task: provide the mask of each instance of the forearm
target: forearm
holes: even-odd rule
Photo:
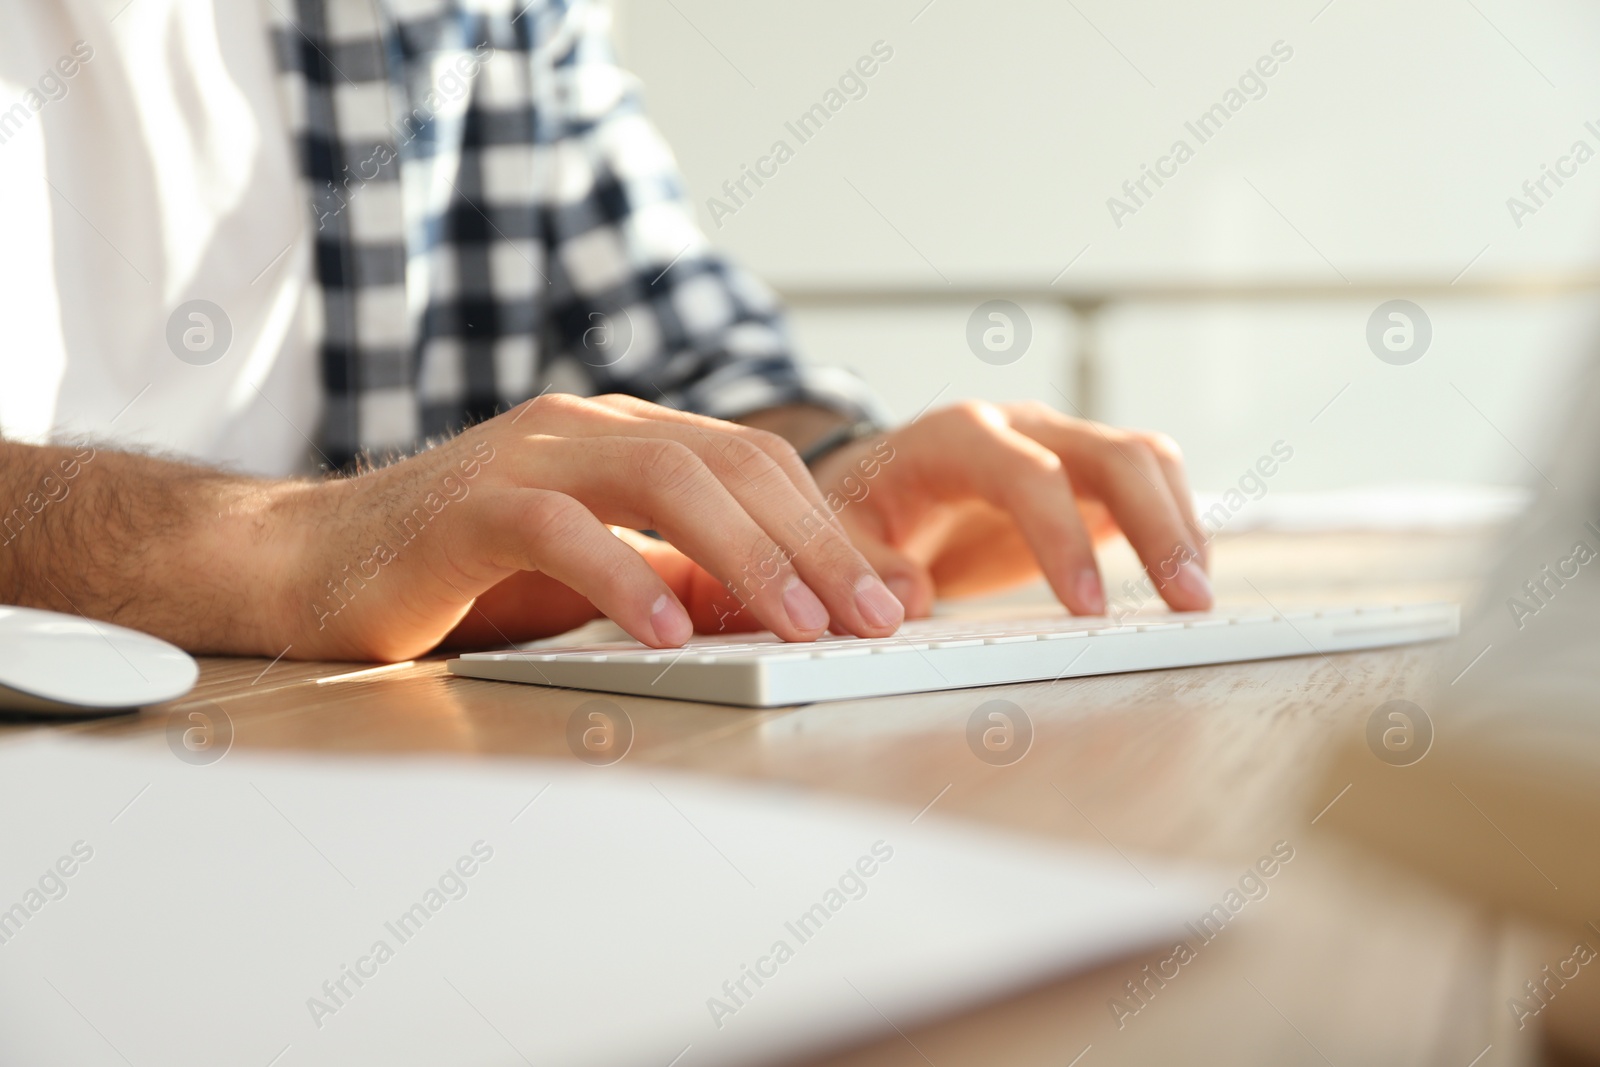
[[[177,462],[83,446],[33,446],[0,442],[0,602],[80,614],[150,632],[197,652],[270,654],[281,611],[283,559],[288,547],[270,533],[283,527],[267,520],[305,490],[304,483],[262,481]]]

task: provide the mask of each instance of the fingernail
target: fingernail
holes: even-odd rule
[[[1181,565],[1174,580],[1174,585],[1185,593],[1188,598],[1200,602],[1202,606],[1209,607],[1213,599],[1213,591],[1211,583],[1205,572],[1195,560],[1188,560]]]
[[[887,581],[888,588],[902,607],[902,619],[908,610],[908,606],[917,596],[918,588],[915,582],[903,576],[891,576]]]
[[[783,593],[783,604],[792,623],[798,628],[804,630],[822,630],[831,622],[828,610],[810,589],[797,577],[791,577]]]
[[[659,642],[664,645],[679,646],[686,642],[693,633],[693,625],[684,609],[672,598],[666,594],[661,594],[653,605],[650,618],[652,628]]]
[[[1089,568],[1081,572],[1077,580],[1076,587],[1077,598],[1086,613],[1094,615],[1104,614],[1105,604],[1103,585],[1096,570]]]
[[[862,576],[855,587],[858,608],[869,625],[876,627],[897,627],[904,617],[903,601],[895,596],[885,584],[875,576],[870,574]]]

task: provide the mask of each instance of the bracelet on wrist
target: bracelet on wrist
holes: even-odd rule
[[[836,427],[799,452],[800,457],[808,468],[814,467],[816,463],[838,449],[870,435],[880,432],[881,428],[870,420],[863,419]]]

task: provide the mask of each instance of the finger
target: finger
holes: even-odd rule
[[[1061,458],[1043,445],[1008,426],[995,408],[984,405],[959,405],[928,419],[927,431],[944,438],[948,465],[943,471],[947,492],[961,492],[980,497],[1011,516],[1056,595],[1074,614],[1097,615],[1105,611],[1104,586]]]
[[[791,448],[770,445],[764,432],[676,412],[630,398],[606,398],[605,403],[566,396],[550,403],[536,421],[549,432],[572,438],[620,437],[675,442],[692,452],[785,557],[785,563],[824,604],[830,621],[857,635],[877,637],[893,633],[903,619],[903,608],[845,533],[836,516]],[[744,584],[751,575],[712,570],[722,578]],[[785,472],[784,462],[796,468],[795,474]],[[656,475],[646,469],[641,475],[649,480]],[[771,564],[761,563],[760,571],[770,572]],[[778,460],[769,453],[768,448],[781,452]]]
[[[806,501],[804,528],[824,525],[835,526],[820,549],[833,557],[850,544],[839,519],[794,447],[778,434],[652,403],[630,395],[610,394],[599,397],[572,397],[563,393],[546,396],[547,409],[533,419],[548,428],[538,432],[576,437],[658,437],[688,445],[742,502],[741,486],[770,480],[772,465]]]
[[[513,460],[514,477],[575,497],[606,522],[655,529],[730,588],[767,626],[787,640],[813,640],[828,628],[831,613],[793,566],[788,552],[775,542],[688,447],[668,439],[608,437],[578,438],[536,436],[527,438]]]
[[[694,572],[704,572],[702,568],[670,543],[625,526],[610,526],[611,533],[638,553],[663,580],[687,608]]]
[[[1017,425],[1065,460],[1076,487],[1104,503],[1141,560],[1164,600],[1176,611],[1205,610],[1212,606],[1212,588],[1200,562],[1202,556],[1153,449],[1142,437],[1053,414],[1045,417],[1032,412],[1016,417]]]
[[[1114,455],[1102,455],[1101,493],[1105,502],[1171,609],[1180,611],[1207,610],[1213,605],[1212,587],[1201,563],[1201,554],[1151,450],[1136,440],[1117,444]]]
[[[904,618],[904,608],[885,585],[880,575],[849,537],[832,509],[823,501],[813,503],[807,494],[799,493],[774,462],[754,445],[741,441],[719,441],[701,433],[702,440],[683,439],[734,498],[783,550],[801,577],[827,606],[835,630],[871,637],[887,636],[895,631]]]
[[[612,534],[599,519],[575,499],[564,494],[538,489],[489,490],[483,505],[484,521],[465,526],[461,539],[468,553],[495,566],[520,571],[539,571],[577,592],[639,641],[655,647],[681,646],[694,630],[685,609],[660,576],[632,549]]]
[[[665,431],[670,438],[692,446],[704,459],[706,450],[722,451],[736,467],[746,452],[729,455],[728,437],[757,448],[776,464],[797,491],[831,520],[834,516],[810,472],[791,443],[775,433],[656,404],[626,394],[608,394],[588,399],[553,393],[547,396],[550,418],[538,417],[533,421],[549,425],[528,432],[557,433],[566,436],[630,435],[660,435]],[[627,421],[597,419],[597,410],[629,417]],[[634,420],[666,425],[639,427]]]
[[[1170,492],[1189,531],[1191,543],[1197,550],[1202,568],[1209,570],[1209,538],[1201,525],[1196,511],[1194,495],[1190,489],[1180,447],[1172,438],[1160,433],[1144,433],[1143,437],[1154,453],[1168,486]]]
[[[688,612],[697,633],[743,632],[762,629],[762,623],[710,573],[668,542],[624,527],[613,527],[613,533],[636,550],[667,583]]]
[[[905,618],[924,618],[931,614],[936,593],[934,579],[926,568],[892,546],[871,534],[858,531],[853,541],[903,607]]]

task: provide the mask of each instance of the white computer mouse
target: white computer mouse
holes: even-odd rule
[[[79,714],[132,709],[179,698],[192,688],[199,674],[196,662],[184,651],[158,638],[127,628],[74,615],[14,606],[0,606],[0,709],[26,712]]]

